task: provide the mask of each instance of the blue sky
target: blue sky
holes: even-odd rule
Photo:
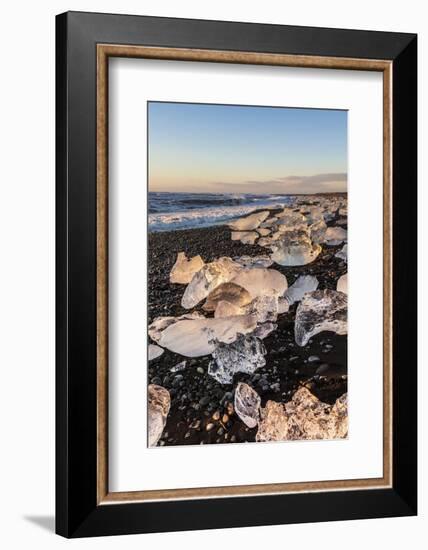
[[[148,108],[149,168],[149,191],[236,192],[300,192],[345,191],[347,167],[347,111],[281,108],[150,102]]]

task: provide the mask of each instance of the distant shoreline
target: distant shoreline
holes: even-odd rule
[[[261,190],[259,193],[249,192],[242,192],[236,191],[235,193],[231,192],[225,192],[185,191],[157,191],[149,190],[148,193],[165,194],[196,194],[223,195],[251,195],[258,194],[262,195],[279,196],[287,196],[291,197],[296,196],[313,196],[313,197],[321,195],[324,196],[345,196],[349,193],[346,191],[327,192],[311,193],[264,193]]]
[[[230,221],[257,211],[287,207],[294,208],[294,202],[298,199],[306,198],[313,201],[318,197],[322,198],[331,197],[347,197],[347,192],[337,192],[313,194],[272,194],[264,193],[230,194],[218,193],[152,192],[154,196],[149,196],[148,232],[153,233],[224,226]]]

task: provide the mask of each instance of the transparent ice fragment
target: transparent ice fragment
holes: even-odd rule
[[[251,268],[260,267],[268,268],[274,263],[268,255],[259,255],[255,256],[242,256],[232,259],[237,263],[243,267]]]
[[[327,230],[327,226],[323,219],[320,219],[312,224],[309,228],[310,236],[313,243],[319,244],[323,242],[324,242],[325,234]]]
[[[244,217],[238,219],[228,224],[231,229],[238,231],[250,231],[255,229],[259,227],[261,223],[267,219],[269,215],[269,211],[264,211],[260,212],[257,212]]]
[[[296,311],[295,324],[295,341],[300,346],[305,346],[312,336],[324,331],[330,331],[342,335],[347,334],[347,295],[333,290],[326,289],[324,290],[318,290],[305,294]]]
[[[285,208],[283,211],[275,215],[278,219],[277,225],[285,225],[291,227],[291,228],[302,225],[306,225],[307,221],[305,216],[299,212],[296,212],[289,208]]]
[[[198,304],[202,300],[207,297],[209,293],[222,283],[230,281],[240,271],[241,265],[237,264],[227,257],[223,257],[213,262],[204,265],[193,277],[191,281],[186,288],[181,303],[182,307],[186,309],[190,309]]]
[[[148,387],[148,443],[150,447],[156,446],[161,436],[165,426],[168,413],[169,413],[171,401],[169,391],[161,386],[150,384]]]
[[[155,359],[159,357],[164,353],[164,349],[156,345],[150,344],[149,343],[148,350],[148,360],[150,361]]]
[[[188,357],[197,357],[211,354],[215,350],[216,341],[224,343],[229,343],[234,342],[238,335],[251,333],[256,328],[257,320],[255,316],[249,315],[242,315],[232,317],[189,320],[179,321],[167,327],[162,333],[159,341],[159,345],[175,353]]]
[[[286,278],[283,274],[276,270],[263,268],[244,268],[233,278],[232,282],[241,286],[247,290],[253,298],[266,295],[266,294],[273,295],[271,294],[283,295],[288,286]]]
[[[179,321],[184,320],[204,319],[205,318],[201,313],[197,312],[187,314],[177,317],[170,316],[160,317],[156,317],[153,322],[149,325],[148,329],[148,333],[151,339],[156,342],[160,340],[162,332],[169,326]]]
[[[317,257],[321,250],[320,246],[312,243],[307,227],[290,228],[286,227],[280,227],[279,235],[276,233],[272,236],[277,237],[270,247],[272,251],[271,259],[280,265],[287,266],[294,266],[305,265],[311,262]]]
[[[284,295],[284,296],[288,301],[290,305],[301,300],[305,293],[315,291],[318,286],[318,281],[316,277],[309,275],[303,275],[298,277],[296,281],[287,290]]]
[[[317,244],[312,244],[311,240],[304,240],[294,243],[290,243],[280,240],[272,245],[273,252],[271,256],[272,260],[276,263],[283,266],[299,266],[309,264],[317,258],[321,251],[321,246]]]
[[[254,316],[260,324],[268,321],[276,321],[278,313],[278,294],[266,294],[256,297],[245,309],[246,313]]]
[[[346,263],[347,261],[347,249],[348,245],[346,243],[339,252],[338,250],[338,252],[334,256],[345,261]]]
[[[195,273],[199,271],[204,265],[204,261],[202,259],[199,255],[192,258],[188,260],[184,252],[179,252],[175,263],[171,271],[170,276],[170,282],[180,284],[188,284],[192,279]]]
[[[348,432],[348,417],[347,394],[343,394],[333,405],[322,402],[307,389],[302,387],[298,389],[289,403],[282,403],[268,401],[265,408],[261,408],[259,426],[255,441],[315,440],[347,438]]]
[[[270,322],[265,322],[257,327],[253,333],[253,336],[263,340],[264,339],[270,334],[277,329],[278,325],[274,323]]]
[[[259,233],[255,231],[232,231],[231,236],[231,240],[234,241],[239,241],[243,244],[254,244],[258,237],[259,237]]]
[[[239,381],[235,391],[234,402],[235,411],[238,416],[249,428],[253,428],[257,426],[259,418],[259,411],[261,403],[261,399],[257,392],[247,384]]]
[[[269,228],[273,225],[278,221],[278,217],[274,216],[267,219],[262,223],[260,225],[261,228]]]
[[[335,246],[340,245],[343,241],[347,239],[347,231],[341,227],[336,226],[334,227],[328,227],[325,233],[324,240],[325,244],[329,246]]]
[[[278,300],[278,314],[282,314],[288,312],[289,310],[290,305],[286,297],[279,297]]]
[[[239,307],[247,305],[251,302],[252,298],[249,292],[241,286],[232,282],[223,283],[214,289],[208,296],[203,306],[204,311],[215,311],[219,302],[224,301]]]
[[[305,216],[308,223],[310,224],[314,224],[319,221],[324,221],[323,213],[323,209],[321,207],[317,206],[305,206],[300,208],[300,212]]]
[[[245,314],[245,309],[244,309],[229,302],[224,300],[220,300],[217,304],[214,314],[214,318],[220,318],[231,317]]]
[[[255,372],[258,368],[265,366],[266,362],[264,357],[266,350],[261,340],[253,336],[247,336],[239,335],[235,342],[228,344],[218,343],[212,353],[213,359],[210,363],[207,372],[221,384],[230,384],[233,380],[234,373],[241,372],[251,374]]]
[[[337,291],[343,292],[343,293],[347,294],[348,292],[347,273],[346,273],[339,278],[337,284]]]
[[[267,237],[262,237],[258,240],[257,245],[263,247],[270,248],[270,247],[274,242],[275,239],[271,236]],[[271,266],[273,262],[272,259],[270,264]]]
[[[187,362],[185,361],[183,361],[171,367],[170,372],[174,372],[173,373],[182,371],[183,370],[186,368]]]

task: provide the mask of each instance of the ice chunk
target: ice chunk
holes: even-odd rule
[[[307,223],[306,217],[302,214],[300,212],[296,212],[289,208],[285,208],[283,211],[275,215],[278,219],[277,225],[285,225],[294,228],[298,226],[305,226]]]
[[[348,293],[347,286],[347,273],[340,277],[337,283],[337,290],[346,294]]]
[[[302,299],[305,293],[315,291],[318,286],[318,281],[316,277],[309,275],[303,275],[298,277],[291,287],[288,288],[284,295],[290,305]]]
[[[324,331],[330,331],[342,335],[347,334],[347,295],[333,290],[326,289],[324,290],[318,290],[305,294],[302,300],[297,308],[295,320],[295,341],[300,346],[305,346],[312,336]]]
[[[328,222],[332,221],[335,217],[335,212],[324,211],[324,219],[327,223]]]
[[[148,386],[148,443],[150,447],[156,446],[162,434],[170,408],[171,400],[168,390],[160,386],[152,384]]]
[[[268,218],[267,220],[260,224],[260,227],[263,228],[269,228],[274,224],[277,222],[278,218],[275,216]]]
[[[348,436],[348,419],[347,394],[343,394],[332,406],[319,400],[306,388],[301,387],[297,390],[291,401],[284,403],[279,403],[272,401],[268,401],[265,408],[261,409],[259,426],[255,441],[315,440],[330,439],[342,439]]]
[[[308,207],[302,207],[301,206],[300,211],[306,218],[308,223],[310,224],[314,224],[319,221],[324,221],[323,213],[323,209],[321,207],[317,206],[312,206]]]
[[[294,227],[290,227],[283,225],[277,227],[277,232],[272,235],[276,240],[281,241],[287,244],[303,242],[311,242],[309,233],[309,229],[305,226]]]
[[[188,357],[197,357],[212,354],[216,345],[216,341],[228,344],[234,342],[239,334],[247,334],[253,332],[257,324],[257,319],[251,315],[243,315],[234,317],[185,320],[177,322],[169,326],[162,332],[159,344],[173,352]]]
[[[190,309],[198,304],[202,300],[208,296],[210,292],[220,285],[221,283],[228,282],[234,278],[242,267],[227,257],[223,257],[213,262],[204,265],[194,276],[189,284],[186,288],[181,303],[182,307],[186,309]]]
[[[278,294],[266,294],[256,297],[245,309],[246,313],[249,314],[254,315],[259,323],[263,323],[267,321],[276,321],[278,312]]]
[[[170,370],[170,372],[174,372],[173,373],[181,371],[185,369],[187,364],[186,360],[181,362],[173,366]]]
[[[304,227],[297,227],[291,228],[287,226],[283,225],[277,227],[278,231],[271,236],[276,240],[280,240],[289,243],[294,243],[302,241],[310,241],[310,237],[309,235],[308,228]]]
[[[278,300],[278,314],[282,314],[288,312],[289,310],[290,305],[288,301],[285,297],[279,297]]]
[[[313,242],[317,244],[324,242],[325,234],[327,230],[327,226],[323,219],[321,219],[312,224],[309,228],[309,231],[312,242]]]
[[[232,231],[231,236],[232,241],[239,241],[243,244],[254,244],[257,239],[260,235],[255,231]]]
[[[254,336],[263,340],[264,339],[271,333],[277,329],[278,325],[274,323],[270,322],[265,322],[257,327],[255,331],[253,332],[253,336]]]
[[[329,246],[335,246],[340,245],[343,241],[347,239],[347,232],[344,228],[335,226],[337,227],[328,227],[325,233],[324,242]]]
[[[208,373],[221,384],[230,384],[233,380],[234,373],[241,372],[251,374],[266,364],[264,357],[266,350],[261,340],[253,336],[244,336],[240,335],[235,342],[228,344],[218,343],[212,354],[213,358],[208,367]]]
[[[148,333],[150,337],[153,341],[158,342],[161,336],[162,331],[166,329],[169,326],[179,321],[184,320],[203,319],[205,318],[201,313],[197,312],[187,314],[177,317],[170,316],[162,317],[156,317],[153,322],[149,325],[148,329]]]
[[[259,255],[257,256],[243,256],[234,258],[234,261],[239,264],[243,267],[263,267],[268,268],[274,263],[268,255]]]
[[[164,353],[164,349],[156,345],[150,344],[149,343],[148,350],[148,360],[150,361],[155,359],[159,357]]]
[[[276,263],[283,266],[299,266],[309,264],[317,258],[321,251],[321,246],[317,244],[312,244],[310,240],[304,240],[294,243],[288,243],[282,240],[273,244],[272,247],[273,252],[271,256],[272,260]]]
[[[175,263],[171,271],[170,276],[170,283],[187,284],[192,280],[194,274],[200,270],[204,266],[204,262],[199,255],[192,258],[188,260],[184,252],[179,252]]]
[[[346,263],[347,261],[347,244],[345,244],[342,249],[335,254],[335,258],[336,257],[345,261]]]
[[[266,295],[283,295],[288,286],[286,278],[283,274],[276,270],[263,268],[243,268],[232,280],[232,282],[245,288],[253,298]]]
[[[269,248],[273,243],[275,239],[272,237],[262,237],[258,240],[257,244],[258,246],[265,247]],[[272,260],[270,265],[272,265],[273,261]]]
[[[261,403],[261,399],[257,392],[247,384],[239,381],[235,391],[234,402],[235,411],[237,415],[249,428],[253,428],[257,426],[259,418],[259,411]]]
[[[269,215],[269,211],[264,211],[260,212],[256,212],[245,217],[240,218],[228,224],[231,229],[238,231],[250,231],[255,229],[259,227],[261,223],[267,219]]]
[[[202,308],[206,311],[215,311],[217,306],[220,301],[225,301],[239,307],[249,304],[253,300],[250,294],[244,287],[232,282],[223,283],[217,287],[209,294]]]
[[[276,230],[268,237],[264,239],[271,241],[269,242],[273,243],[278,240],[284,238],[283,231]],[[289,231],[291,230],[287,229],[284,225],[284,233],[285,231]],[[259,242],[263,240],[261,239],[259,239]]]
[[[321,250],[320,246],[312,243],[307,228],[289,229],[285,228],[286,230],[280,233],[279,239],[271,245],[272,254],[271,258],[278,264],[286,266],[292,266],[305,265],[311,262],[317,257]]]
[[[218,302],[218,303],[214,313],[214,318],[220,318],[231,317],[245,314],[245,310],[240,307],[223,300]]]

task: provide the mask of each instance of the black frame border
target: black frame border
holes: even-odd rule
[[[56,17],[56,328],[56,533],[66,537],[76,537],[282,524],[415,515],[417,511],[417,259],[417,35],[411,34],[135,16],[73,12],[67,12]],[[393,232],[392,236],[393,262],[393,485],[391,489],[371,489],[155,502],[109,504],[97,505],[96,276],[96,47],[97,43],[238,51],[385,60],[392,61],[393,89],[393,168]]]

